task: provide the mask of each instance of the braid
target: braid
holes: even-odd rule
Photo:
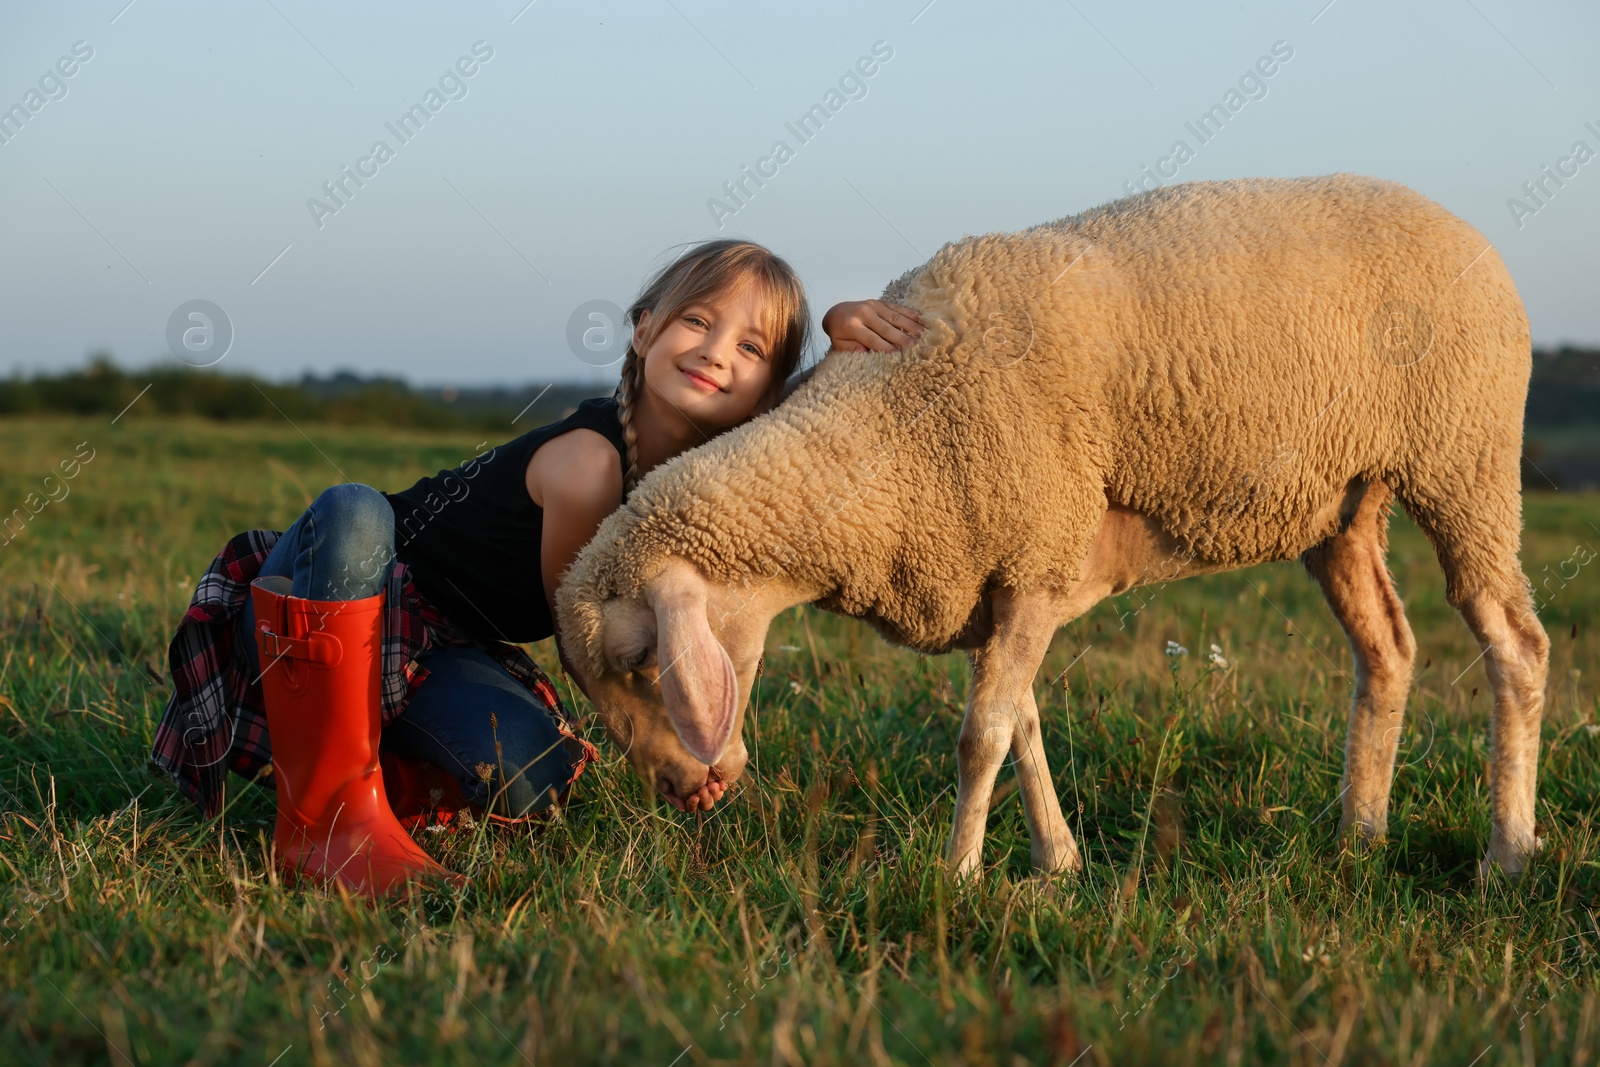
[[[624,498],[638,481],[638,460],[637,431],[633,424],[634,402],[643,368],[643,360],[630,344],[622,369],[617,389],[618,413],[627,453],[627,468],[624,474]]]

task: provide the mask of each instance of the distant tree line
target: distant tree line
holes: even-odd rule
[[[138,397],[127,418],[193,416],[221,421],[269,420],[352,425],[381,425],[432,430],[479,429],[505,431],[513,426],[526,430],[558,419],[586,398],[610,394],[610,386],[566,382],[547,386],[420,389],[396,377],[364,377],[345,370],[324,376],[306,374],[296,383],[273,383],[251,376],[173,366],[124,371],[105,355],[96,355],[85,368],[0,379],[0,417],[35,414],[117,415]]]
[[[1600,423],[1600,350],[1563,346],[1553,350],[1536,350],[1526,412],[1526,422],[1531,427],[1550,427]]]

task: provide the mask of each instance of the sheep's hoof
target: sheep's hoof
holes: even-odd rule
[[[1518,841],[1504,836],[1498,832],[1492,832],[1490,846],[1478,866],[1479,881],[1486,881],[1496,866],[1512,879],[1519,879],[1525,872],[1533,853],[1544,844],[1543,839],[1536,836],[1526,837]]]
[[[1052,871],[1040,869],[1036,869],[1024,880],[1024,884],[1029,886],[1039,893],[1075,891],[1078,884],[1081,872],[1079,866],[1069,866]]]
[[[1383,844],[1386,839],[1386,819],[1347,819],[1341,821],[1340,835],[1349,845],[1350,851],[1360,853],[1372,850]]]
[[[1075,874],[1082,870],[1082,861],[1075,844],[1068,843],[1065,847],[1058,845],[1049,849],[1034,849],[1031,854],[1031,862],[1037,876],[1047,878],[1061,874]]]
[[[960,884],[971,884],[981,879],[983,871],[979,852],[975,850],[963,856],[958,860],[947,857],[946,865],[954,882]]]

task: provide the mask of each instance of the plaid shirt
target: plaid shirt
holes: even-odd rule
[[[209,819],[221,812],[226,772],[230,769],[254,781],[270,771],[271,755],[261,684],[252,680],[247,652],[236,642],[237,618],[250,596],[250,586],[281,533],[251,529],[232,538],[203,574],[169,647],[169,664],[175,689],[156,732],[151,763],[172,776],[181,792]],[[576,733],[577,720],[560,699],[551,680],[519,646],[502,642],[484,644],[473,639],[449,620],[414,587],[408,565],[396,561],[386,581],[381,644],[381,718],[385,725],[404,711],[414,691],[430,674],[414,658],[429,647],[479,644],[539,700],[563,735],[574,739],[582,748],[568,786],[599,753]]]

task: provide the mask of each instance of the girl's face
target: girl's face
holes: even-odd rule
[[[773,379],[773,339],[768,337],[764,323],[762,289],[751,282],[732,292],[686,305],[667,323],[646,352],[641,348],[652,313],[643,312],[634,332],[634,349],[644,352],[644,403],[674,410],[708,435],[737,425],[770,406],[777,393]]]

